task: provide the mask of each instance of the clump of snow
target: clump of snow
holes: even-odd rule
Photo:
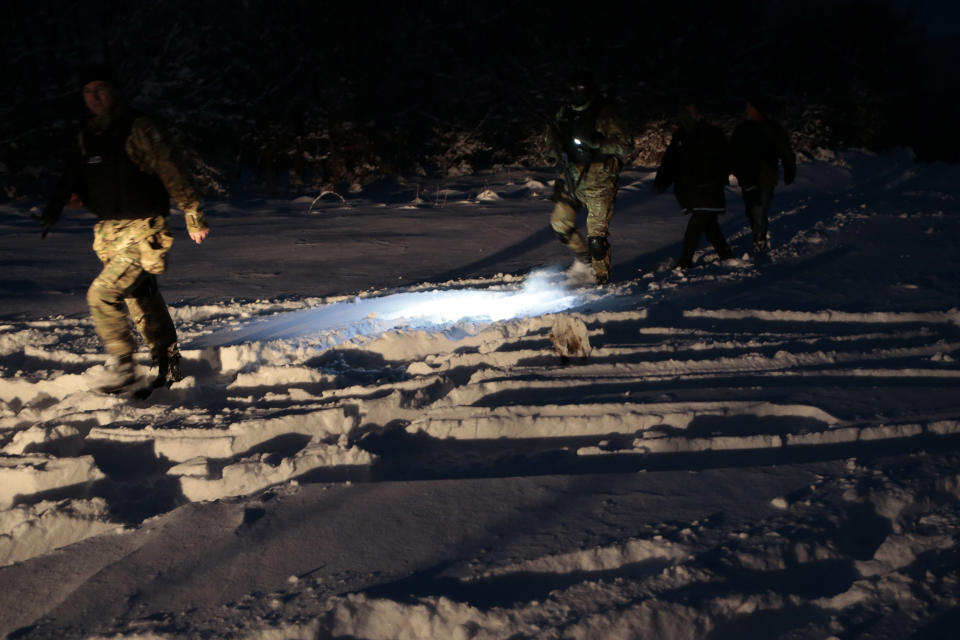
[[[313,470],[326,467],[359,466],[369,466],[375,457],[367,452],[354,447],[347,448],[339,444],[312,443],[292,456],[276,460],[269,453],[243,459],[224,466],[216,478],[206,458],[194,458],[171,468],[167,473],[180,477],[182,493],[191,501],[210,500],[253,493],[267,487],[285,482]]]
[[[17,456],[0,458],[0,509],[8,509],[21,501],[27,500],[33,496],[58,489],[88,487],[94,482],[105,477],[96,464],[93,457],[88,455],[62,458],[41,454],[30,454]]]
[[[662,560],[674,562],[690,559],[690,550],[681,545],[658,538],[652,539],[633,539],[614,545],[587,549],[565,554],[537,558],[514,565],[499,567],[478,576],[479,579],[522,573],[544,573],[561,574],[566,573],[610,570],[633,564],[654,560]]]
[[[558,315],[548,336],[554,346],[554,350],[563,358],[568,358],[574,356],[585,358],[589,357],[591,349],[587,327],[581,319],[567,315]]]
[[[29,505],[22,505],[0,512],[0,566],[12,564],[22,560],[46,554],[54,550],[94,536],[122,530],[122,526],[112,522],[106,502],[101,497],[87,500],[69,499],[58,502],[44,501]]]

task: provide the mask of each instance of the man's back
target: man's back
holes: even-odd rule
[[[792,176],[795,172],[795,159],[786,131],[775,121],[768,118],[761,120],[745,120],[735,128],[731,141],[733,164],[733,172],[742,186],[748,187],[762,182],[774,186],[778,181],[778,164],[782,162],[787,182],[792,181]]]
[[[656,180],[662,191],[671,183],[675,183],[675,195],[683,209],[723,209],[725,205],[724,189],[729,173],[729,157],[726,137],[719,128],[701,120],[691,129],[678,129],[666,153]]]

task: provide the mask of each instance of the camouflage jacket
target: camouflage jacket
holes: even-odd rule
[[[50,225],[56,222],[65,206],[76,193],[84,205],[102,220],[141,219],[168,215],[170,197],[185,214],[188,231],[193,232],[208,228],[197,191],[174,161],[171,147],[150,118],[126,107],[120,107],[108,118],[91,118],[81,130],[64,172],[52,193],[43,215],[44,223]]]

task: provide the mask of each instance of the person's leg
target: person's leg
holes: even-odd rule
[[[581,262],[589,262],[588,248],[582,236],[575,228],[576,214],[575,201],[567,192],[562,180],[558,180],[553,199],[555,203],[551,215],[550,224],[556,236],[562,243],[567,245]]]
[[[679,268],[688,268],[692,266],[694,255],[698,247],[700,236],[703,230],[700,214],[690,213],[683,238],[681,255],[678,261]]]
[[[158,289],[156,277],[151,274],[145,274],[141,281],[126,297],[125,301],[135,325],[150,350],[151,357],[156,361],[161,354],[166,353],[170,346],[175,344],[177,339],[175,328],[166,305]]]
[[[130,328],[130,320],[123,302],[128,290],[143,274],[134,252],[125,251],[115,255],[104,254],[104,268],[92,283],[87,292],[87,300],[95,330],[109,356],[106,373],[99,385],[101,390],[112,392],[121,390],[136,379],[133,355],[136,349],[136,344]]]
[[[612,250],[609,240],[609,227],[614,211],[618,176],[617,167],[608,162],[590,165],[581,199],[587,207],[587,238],[591,261],[597,283],[602,284],[610,281]]]
[[[101,272],[93,281],[87,292],[87,300],[95,330],[108,354],[117,357],[129,356],[136,350],[136,344],[130,329],[130,320],[124,302],[128,289],[140,279],[143,273],[133,254],[126,253],[108,257]]]
[[[762,188],[758,185],[753,186],[742,190],[742,194],[743,198],[746,216],[750,224],[752,235],[754,249],[756,250],[760,238],[766,238],[766,230],[765,217],[762,208]]]
[[[592,235],[588,237],[588,245],[595,282],[598,284],[605,284],[610,281],[611,269],[611,258],[612,250],[606,236]]]
[[[769,219],[769,212],[772,202],[774,187],[767,185],[763,185],[757,188],[760,192],[756,208],[757,227],[754,233],[754,249],[758,252],[763,252],[768,250],[769,246],[769,237],[768,233]]]
[[[703,217],[703,229],[708,239],[716,251],[720,260],[725,260],[733,257],[732,252],[726,241],[718,222],[718,214],[714,213],[706,214],[695,214]]]

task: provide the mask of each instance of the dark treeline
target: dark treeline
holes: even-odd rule
[[[693,3],[636,2],[616,4],[573,2],[324,2],[317,0],[97,0],[6,1],[0,26],[6,70],[0,105],[0,199],[41,194],[59,168],[60,153],[84,111],[73,74],[81,62],[105,58],[117,67],[126,96],[158,117],[188,148],[205,187],[276,192],[304,184],[342,189],[385,175],[445,175],[494,167],[543,164],[542,121],[554,113],[568,77],[576,68],[592,70],[638,136],[638,147],[658,138],[639,135],[671,118],[681,96],[696,95],[716,121],[735,122],[747,94],[766,93],[780,107],[779,116],[808,146],[886,148],[908,144],[925,160],[956,160],[957,142],[947,139],[957,87],[938,73],[937,62],[955,49],[955,42],[929,42],[907,9],[896,9],[882,0]],[[639,161],[649,161],[658,149],[639,149]]]

